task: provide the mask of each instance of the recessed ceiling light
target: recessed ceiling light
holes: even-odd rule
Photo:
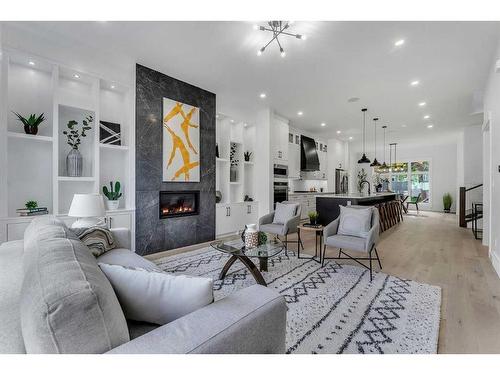
[[[349,140],[352,140],[354,138],[351,136],[350,135]]]
[[[79,79],[80,77],[81,76],[75,73],[73,76],[74,78]]]
[[[427,119],[431,118],[430,117],[430,115],[426,115],[422,118]]]
[[[326,122],[325,124],[324,122],[320,124],[322,127],[326,126]]]
[[[426,102],[420,102],[418,105],[421,107],[426,106]]]
[[[233,123],[236,121],[233,119],[231,119],[230,122]]]
[[[404,45],[405,41],[404,39],[399,39],[401,40],[397,40],[394,44],[396,47],[400,47],[400,46]]]
[[[339,130],[336,131],[337,134],[341,134],[341,131]]]
[[[427,128],[433,128],[433,124],[429,124],[428,126],[427,124]]]
[[[406,124],[402,124],[401,127],[405,128],[408,126]]]
[[[410,84],[412,85],[410,86],[415,86],[419,85],[419,81],[417,80],[412,81]]]
[[[115,89],[115,85],[111,85],[111,89]]]
[[[30,60],[29,63],[29,65],[34,66],[35,64],[35,62]]]
[[[244,123],[243,126],[246,127],[247,127],[247,123]]]
[[[297,114],[298,116],[302,116],[303,114],[303,112],[302,111],[298,111]]]
[[[260,98],[264,99],[264,97],[265,99],[267,95],[265,93],[261,93],[260,96]]]

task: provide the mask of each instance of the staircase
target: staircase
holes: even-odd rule
[[[475,239],[480,240],[482,239],[482,228],[477,225],[483,217],[482,188],[483,184],[478,184],[471,187],[460,187],[459,198],[459,225],[464,228],[468,227],[468,223],[471,223],[471,228],[474,235]]]

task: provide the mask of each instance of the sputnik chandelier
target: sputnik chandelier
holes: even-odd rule
[[[305,40],[307,36],[299,34],[294,34],[287,31],[293,22],[291,21],[269,21],[267,26],[254,25],[254,29],[267,32],[271,32],[273,35],[270,41],[260,49],[256,54],[260,56],[273,41],[276,41],[280,51],[281,57],[285,57],[286,54],[282,46],[279,38],[282,36],[289,36],[294,37],[298,39]]]

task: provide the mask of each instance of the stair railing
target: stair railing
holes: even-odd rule
[[[471,191],[479,188],[483,186],[483,184],[479,184],[469,188],[463,187],[465,186],[459,188],[459,226],[462,227],[467,227],[466,215],[467,199],[467,193]]]

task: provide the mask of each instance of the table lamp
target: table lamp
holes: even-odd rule
[[[94,226],[104,226],[104,220],[102,219],[105,215],[104,205],[102,197],[100,194],[94,193],[96,194],[74,194],[74,195],[68,214],[71,217],[76,217],[79,219],[73,223],[71,227],[74,228],[86,228]]]

